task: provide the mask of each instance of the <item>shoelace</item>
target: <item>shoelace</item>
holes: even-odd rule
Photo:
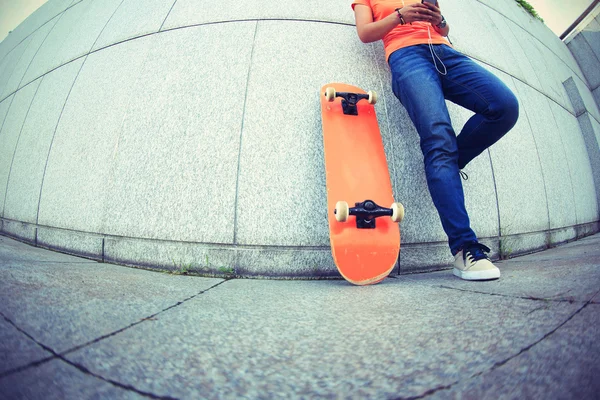
[[[464,171],[460,170],[460,175],[462,179],[466,181],[467,180],[470,178],[468,176]]]
[[[489,253],[491,250],[486,246],[477,242],[466,245],[463,252],[463,257],[465,261],[469,257],[473,261],[477,261],[483,259],[489,259],[485,253]]]

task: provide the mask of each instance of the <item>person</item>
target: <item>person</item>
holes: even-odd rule
[[[518,102],[512,91],[495,76],[469,58],[454,49],[447,38],[451,27],[443,16],[438,1],[434,4],[420,0],[353,0],[352,6],[355,16],[357,33],[360,40],[365,43],[383,40],[386,59],[391,70],[393,92],[407,111],[419,135],[428,188],[446,234],[451,253],[454,257],[453,274],[465,280],[487,280],[500,278],[500,271],[487,256],[491,249],[479,242],[475,233],[471,228],[468,214],[466,210],[461,176],[462,170],[468,163],[501,138],[516,124],[519,112]],[[476,113],[465,124],[458,136],[453,129],[445,100],[451,101]]]

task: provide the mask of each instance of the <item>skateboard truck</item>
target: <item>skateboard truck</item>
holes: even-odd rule
[[[400,203],[394,203],[391,208],[382,207],[371,200],[366,200],[363,202],[359,202],[355,203],[355,207],[349,208],[346,202],[338,202],[334,211],[337,220],[342,222],[346,220],[348,215],[356,216],[356,221],[357,229],[376,229],[376,218],[386,216],[391,217],[394,222],[399,222],[403,215],[403,207],[400,215],[399,211]]]
[[[349,209],[349,214],[356,216],[357,229],[376,229],[376,218],[383,216],[392,216],[392,210],[390,209],[381,207],[371,200],[366,200],[361,203],[355,203],[355,207]]]
[[[336,94],[338,97],[342,97],[342,107],[344,115],[358,115],[358,111],[357,106],[358,101],[362,99],[368,99],[368,95],[362,95],[354,93],[341,92]]]
[[[370,104],[375,104],[377,100],[377,96],[375,92],[370,91],[366,94],[355,93],[347,92],[336,92],[334,88],[328,87],[325,93],[327,100],[331,102],[337,97],[341,97],[342,101],[341,102],[344,115],[352,115],[357,116],[358,112],[357,103],[361,100],[366,100]]]

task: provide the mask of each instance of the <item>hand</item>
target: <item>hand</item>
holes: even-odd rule
[[[402,15],[404,20],[406,23],[419,22],[426,22],[430,23],[435,26],[439,24],[442,20],[441,12],[439,8],[429,3],[418,3],[411,5],[407,6],[399,10]]]

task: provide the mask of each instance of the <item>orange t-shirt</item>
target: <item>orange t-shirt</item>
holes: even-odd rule
[[[401,48],[419,44],[428,44],[431,36],[431,44],[443,44],[450,45],[447,39],[441,35],[432,27],[430,23],[422,22],[414,22],[411,24],[399,25],[390,31],[383,39],[386,56],[386,61],[394,51]],[[372,12],[374,21],[378,21],[395,12],[395,8],[402,8],[409,5],[422,2],[420,0],[353,0],[352,9],[358,4],[364,5],[370,7]]]

